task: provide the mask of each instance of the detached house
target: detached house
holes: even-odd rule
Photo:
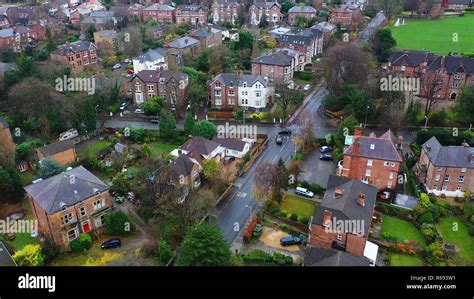
[[[160,96],[164,102],[168,104],[173,108],[184,108],[187,103],[187,88],[189,81],[188,75],[178,71],[171,71],[165,70],[161,71],[153,70],[143,70],[136,74],[131,80],[133,93],[133,101],[135,105],[140,105],[147,101],[154,96]]]
[[[252,75],[260,75],[267,78],[271,81],[289,83],[292,79],[295,71],[299,71],[303,70],[306,63],[306,58],[305,53],[286,48],[276,48],[257,57],[252,61]]]
[[[201,5],[178,5],[175,10],[176,22],[176,26],[184,23],[188,23],[192,25],[203,25],[207,23],[208,11],[207,6]]]
[[[49,238],[63,250],[69,249],[70,242],[78,238],[81,233],[90,233],[97,236],[103,232],[104,219],[106,214],[110,212],[113,202],[108,190],[108,185],[103,182],[83,167],[80,166],[47,179],[25,187],[26,193],[32,207],[33,213],[38,222],[39,230],[39,234]]]
[[[114,30],[105,30],[101,31],[97,31],[93,33],[95,43],[98,47],[110,52],[112,52],[108,54],[112,54],[120,50],[120,44],[117,32]]]
[[[399,75],[403,77],[419,77],[426,72],[426,69],[429,63],[433,62],[434,56],[432,53],[424,51],[406,51],[393,53],[389,60],[388,66],[390,71]]]
[[[138,73],[144,70],[168,70],[168,62],[167,53],[166,49],[160,48],[156,48],[158,49],[153,49],[132,59],[133,65],[134,73]]]
[[[155,3],[150,6],[143,9],[143,20],[144,22],[148,22],[150,20],[155,20],[159,22],[166,23],[174,23],[175,21],[175,9],[173,6],[167,5],[162,5]]]
[[[60,46],[50,54],[51,60],[59,63],[65,66],[70,65],[73,71],[78,70],[82,70],[85,66],[97,64],[98,61],[97,52],[96,53],[97,48],[92,42],[77,41],[72,43],[68,42],[64,45]]]
[[[275,24],[279,23],[282,19],[281,9],[281,5],[276,1],[257,0],[250,6],[250,25],[258,26],[260,23],[263,17],[265,17],[269,24],[275,25]]]
[[[225,155],[225,148],[218,143],[207,139],[202,137],[191,137],[187,142],[171,152],[171,155],[178,157],[182,155],[185,155],[193,159],[201,166],[204,159],[216,159],[219,163]]]
[[[310,245],[331,250],[334,249],[361,256],[363,255],[368,237],[376,200],[377,190],[375,187],[365,184],[361,182],[342,177],[330,175],[328,183],[328,186],[321,203],[315,210],[310,228],[308,242]]]
[[[222,44],[222,31],[213,27],[209,25],[207,26],[199,29],[195,31],[191,34],[192,36],[200,41],[200,47],[204,49],[205,48],[207,48],[217,46]]]
[[[317,14],[317,10],[314,7],[310,6],[294,6],[288,10],[288,21],[290,25],[294,26],[296,23],[298,16],[300,16],[304,18],[309,20],[315,18]]]
[[[211,7],[212,20],[214,24],[221,23],[227,23],[234,24],[237,22],[239,13],[241,8],[241,4],[236,1],[226,0],[218,0],[213,3]]]
[[[345,28],[352,30],[356,29],[360,21],[363,17],[361,12],[358,7],[354,7],[350,5],[343,5],[335,9],[330,15],[329,22],[336,25],[340,25]]]
[[[351,179],[358,180],[381,189],[389,188],[394,190],[397,184],[398,176],[402,159],[396,145],[398,142],[390,130],[389,130],[379,137],[372,133],[368,136],[361,136],[360,128],[356,128],[352,144],[347,147],[344,151],[344,156],[342,168],[340,170],[340,175]]]
[[[415,171],[418,178],[418,182],[425,185],[427,192],[438,196],[455,197],[463,197],[466,191],[474,192],[474,148],[465,143],[461,146],[442,146],[434,136],[423,144],[420,158],[415,167]]]
[[[218,75],[213,79],[208,82],[209,96],[209,100],[212,107],[219,109],[230,109],[240,107],[246,107],[258,110],[266,107],[271,104],[274,91],[273,87],[269,85],[269,81],[262,76],[258,75],[250,75],[242,74],[238,73],[222,73]]]
[[[46,158],[50,158],[55,160],[62,165],[66,165],[76,161],[77,157],[75,149],[75,145],[73,139],[69,139],[46,145],[36,150],[38,161],[40,161]]]
[[[168,165],[162,167],[152,174],[151,179],[154,179],[158,177],[163,176],[168,181],[160,180],[165,184],[169,186],[180,186],[190,188],[197,188],[200,186],[201,182],[199,173],[202,168],[196,160],[192,157],[186,155],[180,152],[179,156],[171,161]]]
[[[277,37],[278,46],[282,48],[287,48],[301,52],[305,53],[307,63],[311,63],[313,56],[323,53],[323,33],[317,29],[313,28],[303,29],[297,28],[292,31]]]
[[[174,50],[182,54],[186,52],[194,54],[198,53],[200,49],[200,41],[196,39],[189,36],[184,36],[176,39],[172,41],[165,45],[166,48],[169,48]]]

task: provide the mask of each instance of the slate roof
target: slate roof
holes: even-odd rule
[[[280,41],[278,42],[285,43],[295,45],[311,45],[312,41],[312,38],[308,36],[303,35],[285,34],[278,37],[276,38]]]
[[[8,28],[0,30],[0,38],[5,38],[9,37],[14,36],[14,32],[13,28]]]
[[[264,53],[260,56],[255,58],[253,62],[258,63],[269,65],[287,66],[291,66],[291,65],[293,58],[287,54],[286,54],[282,51],[277,51],[273,52],[272,51]]]
[[[3,242],[4,241],[0,241],[0,267],[11,266],[17,266],[16,262],[14,260]]]
[[[216,1],[215,1],[212,6],[225,7],[237,6],[241,5],[236,1],[220,0]]]
[[[3,127],[4,128],[9,128],[9,124],[8,123],[4,118],[0,117],[0,123]]]
[[[203,27],[196,31],[195,31],[193,35],[195,36],[202,37],[208,37],[213,35],[213,34],[221,32],[222,31],[213,27],[210,27],[210,32],[208,27]]]
[[[281,7],[278,1],[257,1],[259,0],[253,2],[255,3],[253,3],[257,8],[264,9],[269,9],[273,6],[276,5],[280,8]]]
[[[324,248],[314,247],[308,247],[304,260],[304,266],[369,266],[369,260],[365,257],[356,255],[342,251],[332,250]]]
[[[242,86],[245,81],[249,87],[258,81],[265,87],[269,86],[268,85],[268,83],[263,76],[259,75],[254,75],[242,74],[240,75],[240,79],[236,79],[239,77],[236,73],[221,73],[216,76],[211,82],[218,80],[227,86],[231,83],[232,83],[237,86]]]
[[[288,12],[291,13],[316,13],[317,11],[316,9],[310,6],[294,6],[290,8]]]
[[[442,67],[446,68],[446,72],[450,75],[455,72],[470,74],[474,74],[474,58],[463,57],[459,56],[453,56],[436,56],[427,67],[427,71],[434,71]]]
[[[65,56],[66,55],[71,52],[74,53],[79,53],[84,51],[88,51],[92,43],[91,42],[83,41],[75,41],[77,42],[72,42],[68,48],[66,44],[64,45],[59,46],[56,50],[52,51],[52,53],[57,55],[61,55],[60,48],[64,49]]]
[[[394,144],[394,137],[390,130],[385,133],[379,137],[363,136],[358,137],[354,137],[354,140],[352,144],[344,150],[344,155],[357,156],[381,160],[390,161],[402,162],[402,159]],[[354,146],[357,141],[360,145],[360,149],[359,153],[354,153]]]
[[[140,61],[138,62],[142,63],[146,61],[150,61],[151,62],[162,59],[162,58],[166,57],[166,49],[160,48],[156,48],[158,49],[152,49],[134,58],[134,59]]]
[[[62,205],[71,206],[89,198],[93,196],[98,192],[102,192],[108,189],[108,185],[95,176],[81,165],[71,170],[63,172],[62,173],[37,183],[29,185],[24,188],[31,197],[37,203],[50,215],[62,210]]]
[[[188,36],[184,36],[171,41],[168,45],[169,47],[174,48],[180,49],[185,48],[196,44],[200,44],[198,40]]]
[[[175,7],[173,7],[169,5],[161,5],[157,3],[154,4],[150,6],[145,8],[144,10],[149,11],[156,11],[154,10],[161,11],[170,11],[175,10]]]
[[[149,83],[159,83],[160,78],[164,78],[165,79],[165,83],[169,81],[172,77],[179,81],[180,80],[184,80],[187,78],[187,74],[183,73],[179,71],[163,70],[164,71],[152,70],[143,70],[136,74],[135,76],[139,78],[141,81]]]
[[[117,37],[117,32],[114,30],[101,30],[103,31],[98,31],[97,34],[102,37],[115,38]]]
[[[428,63],[433,60],[434,56],[432,53],[425,51],[400,51],[402,52],[397,52],[391,55],[389,59],[392,65],[406,65],[412,67],[414,67],[419,65],[425,60],[429,61],[428,62]]]
[[[326,210],[330,211],[332,215],[330,219],[335,218],[338,220],[356,220],[363,221],[364,225],[364,236],[368,236],[369,227],[371,222],[377,193],[377,188],[359,181],[349,179],[345,177],[330,175],[327,188],[320,205],[315,209],[312,224],[322,225],[324,212]],[[365,205],[363,206],[358,203],[357,199],[360,193],[365,194]],[[342,195],[338,197],[335,196],[336,189],[342,190]]]
[[[323,33],[322,31],[316,28],[296,28],[292,31],[294,35],[305,36],[312,38],[318,38],[322,37]]]
[[[67,150],[75,148],[74,145],[73,139],[67,139],[69,140],[65,140],[50,144],[37,149],[44,157],[47,157]]]
[[[200,164],[203,159],[203,156],[209,156],[215,149],[219,147],[219,144],[213,141],[206,139],[202,137],[194,137],[190,139],[185,143],[179,147],[179,148],[188,152],[188,156],[192,157],[198,161]]]
[[[470,169],[474,168],[474,162],[470,162],[470,156],[474,154],[474,147],[454,146],[442,146],[436,138],[437,137],[433,136],[427,141],[423,144],[423,148],[427,154],[430,160],[434,165],[436,167],[470,168]]]
[[[206,7],[202,5],[178,5],[177,8],[182,11],[196,11],[200,9],[207,10],[207,7]]]
[[[241,152],[244,150],[246,143],[243,141],[237,139],[229,138],[220,138],[214,137],[212,141],[213,141],[228,149],[237,151]]]
[[[191,174],[194,166],[197,164],[191,160],[188,156],[184,155],[180,155],[179,157],[172,161],[171,162],[169,166],[170,172],[171,170],[173,174],[180,176],[180,175],[187,176]]]

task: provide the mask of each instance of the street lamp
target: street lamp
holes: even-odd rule
[[[426,120],[425,122],[424,129],[425,131],[427,128],[428,117],[426,115],[424,116]]]
[[[249,208],[249,216],[251,220],[252,217],[252,207],[249,205],[245,205],[246,208]]]

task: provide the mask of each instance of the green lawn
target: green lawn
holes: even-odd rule
[[[423,262],[422,259],[416,256],[400,254],[396,253],[393,253],[389,255],[390,266],[423,266]]]
[[[426,243],[421,232],[410,222],[393,217],[385,215],[383,217],[382,233],[387,232],[393,237],[399,241],[402,242],[406,240],[414,240],[423,246],[426,246]]]
[[[14,247],[15,251],[17,251],[22,250],[24,246],[31,244],[33,245],[38,243],[36,238],[31,237],[30,233],[18,233],[16,234],[15,235],[15,239],[8,242]]]
[[[301,198],[297,196],[285,194],[283,198],[280,206],[281,210],[286,210],[288,213],[295,214],[302,217],[309,218],[312,216],[317,203],[317,202],[310,200]]]
[[[178,147],[180,146],[178,145],[173,144],[169,144],[154,142],[156,143],[152,143],[149,145],[151,149],[155,151],[157,154],[164,153],[169,153]]]
[[[387,28],[391,29],[393,35],[397,42],[397,47],[402,49],[417,50],[425,50],[430,51],[436,54],[442,54],[446,55],[450,52],[455,52],[459,53],[466,52],[474,52],[474,32],[473,28],[474,22],[474,14],[467,14],[463,17],[454,17],[442,18],[437,20],[419,19],[405,19],[406,26],[393,27],[396,20],[391,20]],[[453,40],[453,34],[457,34],[458,39],[457,42]]]
[[[474,262],[474,238],[469,235],[467,226],[464,224],[462,219],[454,217],[448,217],[440,219],[439,226],[444,241],[455,244],[459,247],[458,255],[463,259],[470,263]],[[457,227],[457,231],[455,230]]]
[[[103,150],[111,146],[111,144],[110,142],[105,140],[102,140],[95,143],[88,145],[87,149],[82,153],[91,153],[91,155],[96,155]]]

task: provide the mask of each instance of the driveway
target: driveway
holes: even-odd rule
[[[303,172],[299,176],[299,181],[306,181],[310,183],[316,183],[326,189],[328,182],[330,174],[336,174],[336,163],[329,161],[323,161],[319,160],[320,154],[318,148],[308,154],[304,160],[303,167]]]
[[[145,245],[151,245],[156,243],[152,229],[144,222],[136,212],[132,204],[127,199],[121,204],[115,207],[127,214],[135,228],[139,231],[139,234],[122,245],[121,250],[127,250],[125,251],[134,250],[142,247]]]

